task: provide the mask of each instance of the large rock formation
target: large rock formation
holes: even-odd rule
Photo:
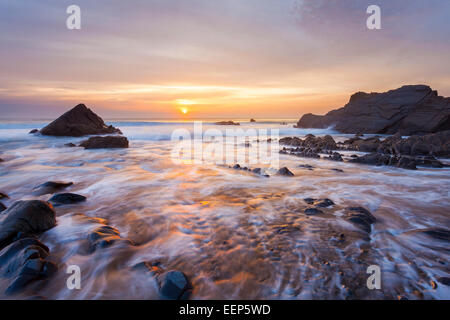
[[[120,130],[112,126],[107,126],[101,118],[83,104],[79,104],[58,118],[39,131],[42,135],[57,136],[70,136],[77,137],[87,135],[110,134],[121,133]]]
[[[393,134],[398,132],[404,135],[432,133],[450,129],[450,98],[439,97],[437,92],[425,85],[410,85],[382,93],[369,93],[359,92],[352,95],[349,102],[342,108],[328,112],[325,116],[306,114],[298,121],[296,128],[326,128],[332,126],[337,130],[344,133],[368,133]]]

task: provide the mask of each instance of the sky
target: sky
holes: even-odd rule
[[[84,103],[105,118],[271,118],[296,119],[305,113],[323,114],[330,110],[343,106],[354,91],[382,92],[408,84],[427,84],[444,96],[450,96],[450,1],[446,0],[198,0],[38,0],[0,0],[0,118],[53,118],[79,103]],[[81,8],[81,30],[69,30],[66,26],[66,7],[74,4]],[[381,7],[381,30],[370,30],[366,27],[367,7],[373,3]]]

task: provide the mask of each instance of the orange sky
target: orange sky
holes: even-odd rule
[[[366,27],[366,8],[370,1],[352,1],[294,0],[278,1],[274,0],[213,2],[204,0],[186,1],[175,0],[167,1],[124,2],[112,0],[106,5],[84,0],[77,1],[82,11],[82,30],[68,30],[65,26],[65,3],[43,2],[27,3],[26,11],[21,1],[4,0],[0,7],[0,117],[51,117],[83,102],[107,118],[188,118],[298,118],[305,112],[321,114],[345,104],[352,93],[359,91],[384,91],[408,84],[427,84],[446,96],[450,96],[450,65],[448,61],[450,24],[448,20],[450,2],[411,0],[406,7],[401,0],[378,1],[382,11],[382,30],[369,31]]]

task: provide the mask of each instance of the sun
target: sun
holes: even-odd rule
[[[181,108],[180,110],[183,114],[187,114],[189,110],[186,108]]]

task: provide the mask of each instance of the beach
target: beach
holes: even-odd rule
[[[47,181],[74,182],[64,191],[86,196],[86,201],[74,204],[55,206],[57,225],[38,237],[51,251],[49,258],[59,266],[59,272],[45,283],[32,283],[17,298],[27,298],[34,291],[49,299],[159,299],[158,283],[154,275],[157,269],[183,271],[192,286],[190,299],[449,299],[450,288],[440,282],[448,281],[449,255],[447,242],[425,231],[449,226],[448,209],[450,205],[450,168],[419,167],[415,171],[386,166],[372,166],[279,154],[279,167],[287,167],[295,176],[276,175],[277,168],[259,164],[270,177],[265,177],[246,170],[236,170],[226,164],[202,163],[173,163],[171,155],[175,142],[170,140],[174,129],[193,130],[193,121],[147,120],[111,120],[106,122],[120,129],[130,142],[129,148],[88,150],[79,147],[69,148],[64,144],[77,143],[86,138],[56,137],[27,134],[31,129],[44,127],[47,121],[0,121],[0,157],[5,160],[0,166],[0,190],[11,198],[3,201],[8,208],[14,201],[35,199],[47,201],[52,194],[34,195],[33,188]],[[292,127],[296,120],[270,119],[255,122],[241,121],[240,129],[278,129],[280,138],[293,136],[304,138],[308,133],[320,137],[330,134],[336,142],[348,139],[354,134],[344,134],[328,129],[297,129]],[[94,251],[86,249],[86,240],[92,231],[105,224],[119,231],[121,241]],[[364,207],[377,219],[365,233],[346,219],[348,208]],[[67,290],[65,269],[70,265],[78,265],[82,271],[81,290]],[[379,265],[382,271],[381,290],[368,290],[366,284],[369,265]],[[306,214],[304,210],[314,207],[309,199],[330,199],[334,204],[320,208],[321,214]],[[225,130],[210,120],[204,120],[203,127]],[[257,136],[248,143],[257,145]],[[347,151],[343,155],[365,153]],[[242,143],[237,149],[249,148]]]

